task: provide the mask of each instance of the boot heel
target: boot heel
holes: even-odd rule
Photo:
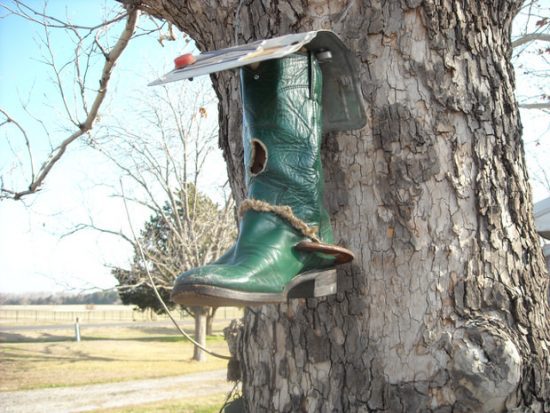
[[[321,297],[336,294],[337,290],[337,274],[335,269],[328,270],[305,273],[295,278],[292,284],[288,290],[287,298],[308,298]]]

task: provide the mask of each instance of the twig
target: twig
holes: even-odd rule
[[[34,167],[34,163],[30,146],[30,142],[27,134],[23,127],[4,110],[0,108],[0,112],[6,117],[6,121],[1,124],[0,125],[1,126],[7,123],[11,123],[19,129],[22,134],[24,138],[27,151],[31,168],[31,178],[33,181],[35,176]]]
[[[87,30],[91,32],[103,27],[120,21],[130,14],[125,12],[117,16],[112,19],[95,26],[86,26],[69,24],[57,18],[38,11],[18,0],[12,0],[17,6],[17,10],[13,9],[4,4],[0,4],[0,6],[10,13],[21,17],[33,22],[49,28],[53,28],[78,30]],[[43,19],[41,20],[31,17],[33,15]],[[48,21],[54,22],[58,24],[49,23]]]
[[[135,245],[133,241],[121,231],[116,231],[104,228],[99,227],[92,223],[90,224],[79,224],[69,231],[65,233],[60,236],[61,239],[75,234],[76,233],[83,230],[90,229],[103,233],[116,236],[121,238],[126,241],[135,248]]]

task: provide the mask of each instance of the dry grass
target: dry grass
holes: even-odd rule
[[[82,342],[74,342],[74,330],[46,330],[34,332],[0,333],[0,360],[2,373],[0,377],[0,391],[31,389],[50,387],[69,386],[171,376],[225,368],[227,362],[210,356],[206,362],[200,363],[192,361],[193,346],[178,335],[173,328],[167,327],[145,328],[82,328]],[[219,353],[228,354],[227,345],[220,336],[208,338],[208,347]]]
[[[218,413],[227,396],[225,393],[221,393],[215,395],[204,397],[196,398],[192,401],[186,400],[173,400],[156,403],[144,404],[136,406],[128,406],[123,408],[100,410],[95,410],[89,413],[148,413],[152,412],[159,413]]]

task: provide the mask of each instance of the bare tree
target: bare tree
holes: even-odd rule
[[[165,203],[161,212],[157,211],[145,224],[138,237],[131,241],[134,248],[134,257],[128,268],[114,267],[112,273],[119,283],[117,288],[123,303],[136,305],[143,310],[148,309],[164,313],[165,307],[157,298],[154,289],[158,291],[169,309],[175,306],[168,301],[175,278],[183,271],[190,268],[188,262],[205,262],[217,257],[212,252],[228,246],[234,233],[233,210],[231,201],[221,208],[206,196],[195,189],[191,183],[180,191],[177,211],[172,210],[169,203]],[[203,348],[206,344],[206,336],[212,333],[212,322],[217,308],[192,307],[182,309],[195,318],[195,339]],[[203,361],[206,357],[200,346],[195,346],[193,359]],[[182,221],[186,221],[185,228],[176,229]]]
[[[95,140],[93,146],[111,160],[121,170],[124,192],[119,194],[127,202],[146,209],[151,215],[141,232],[138,239],[134,239],[121,230],[99,228],[92,223],[80,225],[77,229],[91,228],[117,235],[130,242],[135,250],[134,257],[129,269],[114,268],[113,273],[120,283],[119,289],[123,302],[137,304],[144,308],[163,309],[156,301],[145,267],[153,274],[155,283],[167,301],[175,278],[183,271],[212,261],[228,248],[235,236],[234,204],[230,195],[222,193],[221,207],[200,191],[203,185],[202,178],[210,169],[219,173],[213,153],[217,137],[216,124],[208,120],[212,99],[210,86],[205,82],[195,82],[193,88],[167,87],[149,90],[142,99],[143,110],[139,114],[133,125],[114,125],[107,128],[108,134]],[[196,340],[204,347],[207,328],[215,314],[215,309],[187,308],[188,312],[196,318]],[[206,355],[196,346],[194,359],[202,360]]]
[[[215,144],[215,127],[204,119],[208,117],[207,103],[193,96],[191,105],[163,89],[154,96],[157,106],[153,107],[142,98],[140,104],[152,109],[139,119],[141,128],[140,133],[131,130],[122,124],[110,124],[101,129],[96,127],[98,122],[109,119],[108,113],[100,117],[100,109],[104,103],[113,69],[131,39],[156,32],[160,43],[175,39],[176,35],[170,23],[161,22],[150,17],[148,26],[138,27],[139,11],[133,5],[115,6],[103,22],[90,26],[75,24],[67,19],[48,14],[46,2],[41,10],[18,0],[0,4],[4,17],[12,15],[35,23],[42,28],[43,62],[50,72],[52,84],[57,88],[60,109],[66,121],[67,137],[50,131],[44,119],[36,118],[50,144],[50,150],[43,161],[38,163],[41,153],[36,148],[44,138],[30,132],[28,127],[13,117],[7,109],[0,108],[0,127],[5,127],[7,143],[13,154],[13,165],[7,165],[0,176],[0,199],[20,199],[39,191],[53,168],[75,142],[82,141],[105,154],[123,171],[128,189],[128,201],[141,205],[152,213],[158,213],[174,236],[173,248],[162,258],[147,257],[165,277],[158,280],[160,287],[171,288],[172,278],[184,269],[201,264],[216,257],[234,234],[233,215],[233,205],[230,197],[226,197],[218,215],[213,215],[213,210],[196,211],[199,197],[194,195],[199,178],[199,172]],[[60,60],[52,36],[52,31],[61,31],[74,42],[74,48],[68,60]],[[90,222],[76,227],[66,235],[89,227],[118,236],[127,241],[137,250],[136,240],[117,229],[97,227],[91,217]],[[216,309],[201,310],[197,314],[205,313],[207,322],[210,327]],[[112,42],[112,32],[120,27],[123,32]],[[199,92],[204,96],[211,96],[209,86]],[[164,212],[167,205],[175,214],[169,216]],[[98,63],[102,63],[101,71],[93,70]],[[209,245],[206,251],[200,249],[199,245]],[[209,130],[200,130],[208,125]],[[184,217],[178,211],[185,211]]]
[[[0,199],[10,198],[16,200],[39,190],[53,167],[62,157],[70,145],[78,139],[88,135],[97,119],[100,108],[106,97],[113,68],[134,34],[140,13],[134,6],[128,5],[114,17],[96,26],[85,26],[75,25],[46,14],[46,10],[38,11],[18,0],[14,0],[10,3],[0,5],[7,13],[16,15],[40,24],[44,30],[44,46],[45,50],[44,63],[51,69],[54,82],[58,89],[61,106],[73,131],[66,136],[51,140],[50,153],[38,166],[33,156],[33,141],[20,123],[9,115],[8,111],[0,108],[3,118],[0,126],[13,125],[21,136],[28,156],[22,166],[28,175],[26,188],[8,186],[5,175],[0,176]],[[50,36],[50,30],[64,30],[75,42],[73,59],[69,62],[57,62]],[[109,28],[121,21],[125,22],[122,31],[114,45],[109,48],[104,42]],[[101,55],[104,62],[98,79],[90,79],[90,61]],[[66,73],[73,69],[71,78],[76,84],[78,88],[66,87]],[[11,141],[18,139],[11,137]]]

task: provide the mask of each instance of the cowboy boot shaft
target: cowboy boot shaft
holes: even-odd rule
[[[234,246],[219,259],[208,265],[188,270],[178,276],[171,296],[176,302],[188,305],[253,305],[274,302],[283,302],[290,298],[317,297],[334,294],[336,290],[336,278],[335,265],[353,258],[352,253],[333,244],[332,230],[327,212],[323,205],[323,176],[320,153],[322,137],[322,75],[318,62],[309,54],[296,54],[282,59],[265,61],[256,67],[246,67],[241,70],[241,90],[243,102],[243,145],[248,197],[241,205],[242,217],[239,234]]]
[[[296,216],[310,226],[319,226],[324,210],[322,206],[323,188],[323,178],[320,154],[320,148],[322,137],[322,108],[321,104],[322,78],[320,67],[316,60],[307,54],[296,54],[286,58],[263,62],[255,69],[248,67],[241,69],[241,83],[243,103],[243,131],[244,159],[248,188],[248,197],[266,202],[273,205],[289,205]]]

